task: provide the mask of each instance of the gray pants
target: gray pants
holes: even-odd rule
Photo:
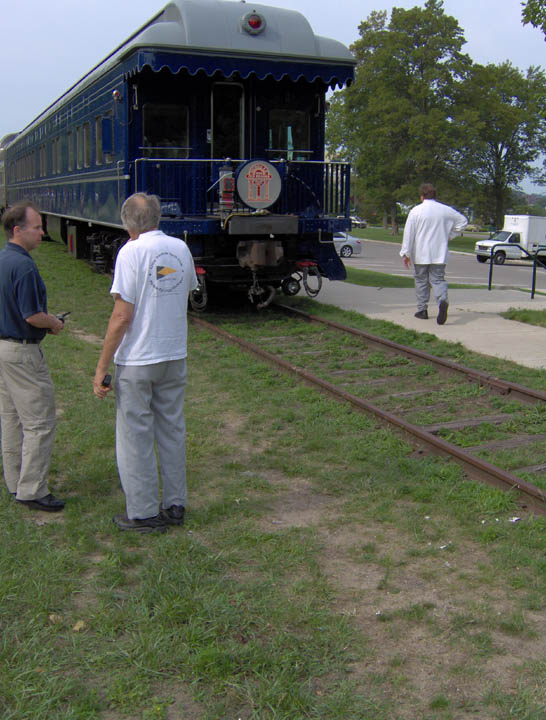
[[[116,416],[116,448],[118,469],[122,487],[126,497],[127,518],[132,519],[142,519],[155,516],[159,511],[159,483],[157,463],[154,448],[155,441],[162,482],[162,507],[167,508],[173,505],[187,505],[186,492],[185,421],[183,407],[187,374],[186,359],[136,366],[116,365],[115,386],[117,411]]]
[[[436,300],[438,304],[442,301],[448,301],[448,284],[445,278],[445,264],[414,264],[414,272],[417,307],[418,311],[426,310],[430,297],[430,286],[432,286]]]
[[[26,345],[0,340],[0,413],[2,420],[2,454],[4,478],[9,492],[15,493],[18,500],[41,499],[49,493],[47,481],[53,449],[56,425],[54,389],[41,348],[36,344]]]

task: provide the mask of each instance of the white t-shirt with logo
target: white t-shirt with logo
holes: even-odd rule
[[[125,301],[134,305],[133,319],[114,357],[115,364],[123,365],[144,365],[185,358],[187,354],[187,315],[188,295],[198,285],[192,255],[184,241],[167,235],[158,229],[141,234],[136,240],[126,242],[117,256],[111,294],[118,295]]]

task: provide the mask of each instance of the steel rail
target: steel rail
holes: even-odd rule
[[[546,392],[527,387],[508,381],[501,380],[484,372],[467,367],[446,359],[437,357],[419,349],[411,348],[370,333],[323,318],[309,314],[296,308],[276,302],[273,307],[278,308],[298,316],[310,322],[321,324],[364,339],[369,344],[383,350],[387,349],[410,358],[427,362],[451,372],[462,374],[470,380],[475,381],[482,385],[486,385],[503,395],[508,395],[522,402],[533,403],[546,402]]]
[[[466,474],[473,479],[483,483],[491,484],[504,490],[517,492],[521,503],[524,508],[542,515],[546,515],[546,492],[519,478],[479,458],[470,455],[460,448],[382,409],[335,386],[239,337],[232,334],[190,313],[191,322],[215,334],[278,367],[298,377],[314,387],[318,387],[337,399],[349,403],[360,410],[373,414],[383,422],[396,428],[412,440],[412,445],[417,440],[428,452],[450,458],[462,466]]]

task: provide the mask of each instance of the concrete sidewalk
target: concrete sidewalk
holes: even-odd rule
[[[319,302],[362,313],[371,318],[384,320],[398,324],[405,328],[433,334],[442,339],[460,343],[469,349],[487,355],[510,360],[528,367],[546,368],[546,329],[501,318],[499,313],[510,308],[520,308],[540,310],[546,310],[546,296],[536,296],[531,301],[529,293],[511,289],[483,290],[449,290],[449,311],[446,324],[442,326],[436,323],[437,305],[432,295],[429,307],[430,320],[420,320],[414,317],[416,309],[414,288],[379,288],[359,286],[343,282],[332,282],[325,280],[321,291],[315,300]]]

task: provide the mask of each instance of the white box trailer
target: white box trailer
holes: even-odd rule
[[[478,262],[485,262],[492,257],[495,264],[503,264],[506,259],[520,259],[530,257],[526,253],[534,254],[540,246],[545,246],[544,253],[546,255],[546,217],[523,215],[505,215],[503,229],[490,239],[477,241],[475,248],[476,255]]]

